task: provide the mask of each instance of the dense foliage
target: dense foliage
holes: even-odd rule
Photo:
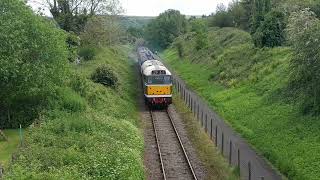
[[[156,19],[152,20],[150,24],[149,23],[145,30],[146,35],[146,39],[150,42],[153,47],[162,49],[167,47],[173,42],[175,38],[183,34],[187,31],[187,21],[184,15],[181,15],[179,11],[173,10],[168,10],[163,13],[159,15]]]
[[[254,42],[257,47],[265,47],[263,46],[270,47],[274,47],[283,45],[285,41],[285,37],[286,19],[285,14],[279,11],[275,10],[273,10],[266,14],[263,21],[259,27],[256,30],[253,35]]]
[[[294,50],[294,57],[291,62],[292,71],[291,76],[291,84],[297,92],[303,92],[298,94],[303,96],[301,99],[302,103],[302,108],[305,113],[309,113],[320,114],[320,67],[320,48],[319,44],[320,38],[320,21],[312,11],[306,9],[299,12],[292,13],[290,17],[287,31],[288,33],[288,38]]]
[[[48,94],[54,93],[56,87],[62,84],[66,78],[68,63],[67,59],[68,53],[65,41],[65,34],[44,19],[34,14],[23,2],[14,0],[4,0],[0,2],[0,39],[1,43],[0,48],[0,95],[1,119],[0,128],[18,128],[20,123],[25,127],[29,125],[47,103]]]

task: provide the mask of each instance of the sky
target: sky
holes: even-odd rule
[[[126,10],[125,14],[127,15],[144,16],[156,16],[168,9],[174,9],[179,10],[182,14],[189,15],[208,15],[215,11],[217,5],[222,3],[226,5],[228,5],[231,0],[120,0],[124,9]]]
[[[168,9],[174,9],[179,10],[182,14],[189,15],[208,15],[215,11],[217,5],[222,3],[227,6],[232,0],[119,0],[121,4],[125,11],[124,15],[139,16],[158,16],[162,12]],[[51,17],[49,10],[43,6],[44,0],[29,0],[29,4],[34,10],[38,10],[39,6],[43,9],[44,14]]]

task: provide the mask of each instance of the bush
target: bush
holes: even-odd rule
[[[81,47],[79,51],[78,55],[86,61],[88,61],[94,59],[95,55],[96,55],[96,51],[95,48],[89,47]]]
[[[110,68],[104,65],[99,67],[98,67],[94,73],[92,74],[91,78],[95,83],[99,83],[107,87],[111,87],[115,88],[117,86],[118,80],[117,76],[114,73]]]

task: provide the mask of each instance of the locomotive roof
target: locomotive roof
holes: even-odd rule
[[[142,66],[141,67],[144,75],[148,76],[152,75],[152,72],[156,70],[161,70],[166,72],[166,75],[171,75],[171,73],[160,61],[156,60],[152,60],[144,62]]]

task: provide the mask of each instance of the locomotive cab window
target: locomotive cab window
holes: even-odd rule
[[[162,75],[158,76],[151,76],[147,77],[147,84],[170,84],[172,83],[171,76],[165,75],[164,76]]]

